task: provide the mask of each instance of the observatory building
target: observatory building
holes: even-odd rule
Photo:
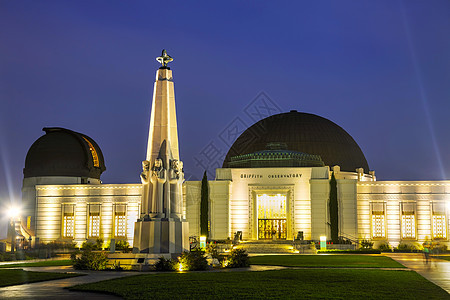
[[[330,200],[335,190],[338,235],[343,239],[356,242],[364,239],[396,246],[400,243],[420,245],[426,241],[438,241],[442,244],[448,244],[450,181],[378,181],[359,146],[343,128],[329,120],[317,115],[293,110],[260,120],[242,133],[230,148],[221,168],[217,169],[215,179],[208,182],[209,188],[208,204],[209,240],[225,240],[240,232],[244,240],[291,240],[295,238],[316,241],[323,235],[331,240],[333,218],[331,213]],[[183,181],[182,163],[178,159],[178,145],[172,72],[167,69],[157,73],[154,99],[160,96],[157,87],[162,81],[171,83],[172,95],[167,96],[168,106],[173,112],[172,117],[152,112],[148,154],[143,166],[142,183],[130,184],[103,184],[99,178],[106,169],[101,149],[93,139],[86,135],[62,128],[44,128],[45,134],[35,141],[29,150],[25,162],[23,186],[23,213],[16,227],[17,234],[32,242],[66,241],[78,243],[101,238],[107,243],[110,239],[125,239],[133,246],[135,237],[155,230],[149,222],[174,222],[173,238],[169,238],[170,244],[177,234],[184,236],[182,243],[171,248],[186,248],[185,236],[200,236],[201,181]],[[140,238],[138,249],[150,249],[155,241]],[[158,126],[170,129],[156,141],[151,137],[159,134],[152,130]],[[154,176],[154,182],[171,182],[166,185],[148,185]],[[152,202],[153,197],[161,202]]]

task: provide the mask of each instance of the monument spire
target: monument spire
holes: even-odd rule
[[[174,60],[163,50],[161,56],[155,59],[163,65],[157,70],[153,93],[146,160],[142,161],[143,169],[141,176],[143,190],[142,191],[141,212],[140,219],[135,223],[134,246],[134,251],[144,253],[180,253],[188,248],[188,223],[182,219],[182,184],[184,180],[183,164],[179,159],[178,136],[175,103],[174,86],[172,72],[166,64]]]
[[[179,159],[178,140],[177,125],[175,103],[174,86],[172,72],[167,66],[167,63],[173,61],[173,58],[166,54],[168,53],[164,49],[161,56],[155,59],[163,65],[157,71],[154,85],[150,123],[146,160],[153,164],[159,153],[162,142],[165,140],[172,153],[174,159]]]

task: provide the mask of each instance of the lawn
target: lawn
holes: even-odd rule
[[[439,287],[425,279],[413,271],[344,269],[285,269],[285,270],[250,272],[205,272],[146,274],[75,286],[69,289],[100,292],[116,294],[126,299],[269,299],[301,299],[305,298],[364,299],[450,299],[450,295]]]
[[[320,255],[269,255],[250,257],[250,264],[298,267],[308,267],[315,268],[320,267],[343,268],[404,268],[404,266],[388,257],[380,255],[356,255],[352,254],[344,255]]]
[[[37,267],[56,266],[63,266],[72,265],[72,261],[70,260],[48,260],[50,261],[31,262],[27,262],[11,264],[0,265],[0,268],[27,267]]]
[[[435,258],[445,260],[450,261],[450,256],[446,255],[438,256],[440,255],[432,255],[431,258]]]
[[[80,274],[56,273],[44,272],[24,271],[20,269],[4,269],[0,271],[0,287],[14,285],[43,281],[59,279],[71,277],[80,276]]]

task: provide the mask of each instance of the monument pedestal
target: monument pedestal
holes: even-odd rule
[[[170,219],[164,219],[140,220],[135,223],[133,253],[138,253],[161,254],[180,254],[185,251],[189,251],[189,231],[188,222],[169,218]]]

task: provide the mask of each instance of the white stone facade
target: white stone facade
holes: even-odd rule
[[[344,172],[334,168],[337,180],[339,208],[339,227],[342,235],[359,239],[366,239],[374,241],[375,245],[386,242],[395,248],[399,243],[420,244],[426,241],[437,241],[443,244],[448,244],[448,237],[450,202],[450,181],[376,181],[373,175]],[[257,196],[265,193],[286,195],[286,239],[291,239],[301,230],[305,240],[317,240],[323,235],[330,237],[328,213],[329,183],[330,170],[327,166],[315,168],[267,168],[245,169],[217,169],[217,180],[209,181],[210,201],[210,238],[216,240],[232,238],[235,232],[242,231],[244,240],[258,240]],[[55,240],[72,241],[79,245],[86,240],[94,240],[98,237],[108,241],[112,238],[125,239],[133,246],[134,225],[139,216],[142,193],[142,184],[66,184],[62,185],[39,185],[35,186],[36,220],[35,234],[42,243]],[[189,223],[189,236],[198,236],[200,231],[200,211],[201,181],[188,181],[183,184],[183,216]],[[73,205],[73,236],[64,236],[64,215],[68,205]],[[125,215],[125,235],[117,236],[116,213]],[[99,214],[99,229],[92,232],[92,214]],[[100,209],[89,212],[98,204]],[[26,195],[33,194],[28,190]]]
[[[97,185],[36,185],[36,228],[35,233],[41,242],[60,241],[74,242],[79,246],[86,240],[95,240],[100,237],[106,242],[112,238],[127,240],[132,246],[133,242],[134,226],[139,214],[142,192],[142,184],[101,184]],[[95,212],[91,209],[95,207]],[[93,226],[97,228],[89,228]]]
[[[376,181],[374,173],[364,174],[358,170],[354,172],[340,172],[338,167],[334,167],[337,182],[339,209],[339,230],[341,235],[350,239],[359,240],[365,239],[374,241],[376,246],[381,243],[388,243],[395,248],[400,243],[414,244],[418,245],[428,241],[434,241],[444,244],[448,244],[448,238],[450,199],[450,181]],[[330,188],[329,180],[330,170],[327,166],[313,168],[264,168],[242,169],[217,169],[216,180],[209,181],[210,215],[210,238],[220,240],[232,238],[235,232],[241,231],[245,240],[258,240],[258,217],[256,199],[257,195],[266,194],[280,194],[286,196],[286,232],[285,239],[293,239],[300,230],[305,240],[319,240],[320,236],[325,235],[330,238],[328,203]],[[190,235],[199,235],[200,227],[200,200],[201,182],[186,182],[184,194],[186,207],[186,217],[190,224]]]

